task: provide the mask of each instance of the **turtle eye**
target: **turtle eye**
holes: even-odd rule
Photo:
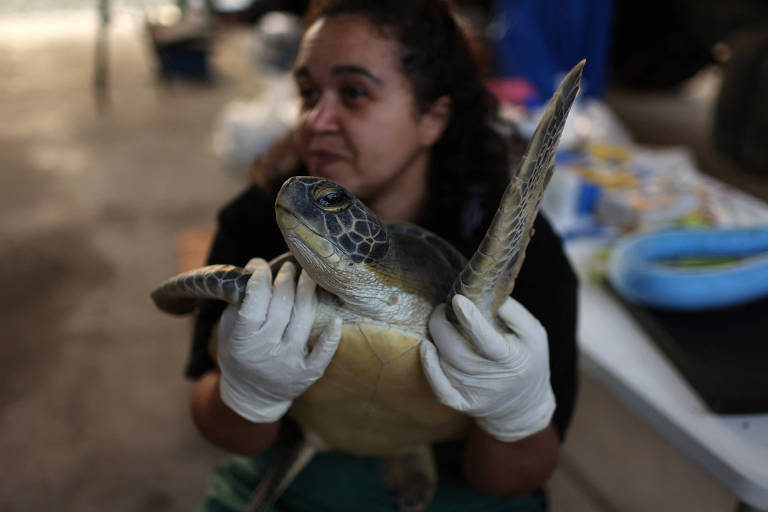
[[[347,207],[350,203],[350,196],[344,189],[327,185],[323,185],[313,190],[313,196],[316,203],[324,209],[332,211],[338,211]]]

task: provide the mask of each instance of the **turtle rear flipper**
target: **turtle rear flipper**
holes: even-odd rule
[[[388,487],[389,495],[397,505],[399,512],[419,512],[425,509],[431,502],[437,488],[437,472],[432,449],[426,445],[422,445],[402,455],[390,458],[386,462],[384,477]]]
[[[272,464],[260,481],[249,500],[246,512],[265,512],[271,508],[304,467],[305,467],[318,451],[317,447],[310,443],[304,435],[298,435],[282,447],[280,456],[276,463]]]

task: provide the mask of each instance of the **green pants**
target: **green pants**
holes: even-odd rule
[[[288,488],[271,512],[321,512],[328,511],[373,512],[396,511],[393,501],[389,498],[382,476],[382,464],[381,459],[358,457],[332,452],[318,454]],[[274,458],[274,453],[269,452],[256,457],[231,456],[216,468],[210,479],[204,501],[198,512],[238,512],[245,509],[252,491]],[[541,491],[513,500],[506,500],[476,492],[460,479],[450,474],[441,474],[435,497],[426,512],[535,512],[547,510],[545,495]]]

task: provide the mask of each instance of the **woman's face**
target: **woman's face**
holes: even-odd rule
[[[410,84],[398,68],[398,47],[395,41],[384,38],[362,17],[351,15],[342,15],[328,19],[319,19],[305,33],[294,69],[294,76],[302,101],[296,136],[301,154],[311,174],[334,180],[365,201],[374,201],[384,194],[396,194],[412,187],[423,187],[426,183],[430,147],[438,139],[447,119],[445,109],[420,113],[416,108]]]

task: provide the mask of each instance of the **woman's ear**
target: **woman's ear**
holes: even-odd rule
[[[449,122],[452,115],[452,99],[447,96],[441,96],[422,114],[420,122],[421,126],[421,141],[424,146],[430,147],[439,139]]]

